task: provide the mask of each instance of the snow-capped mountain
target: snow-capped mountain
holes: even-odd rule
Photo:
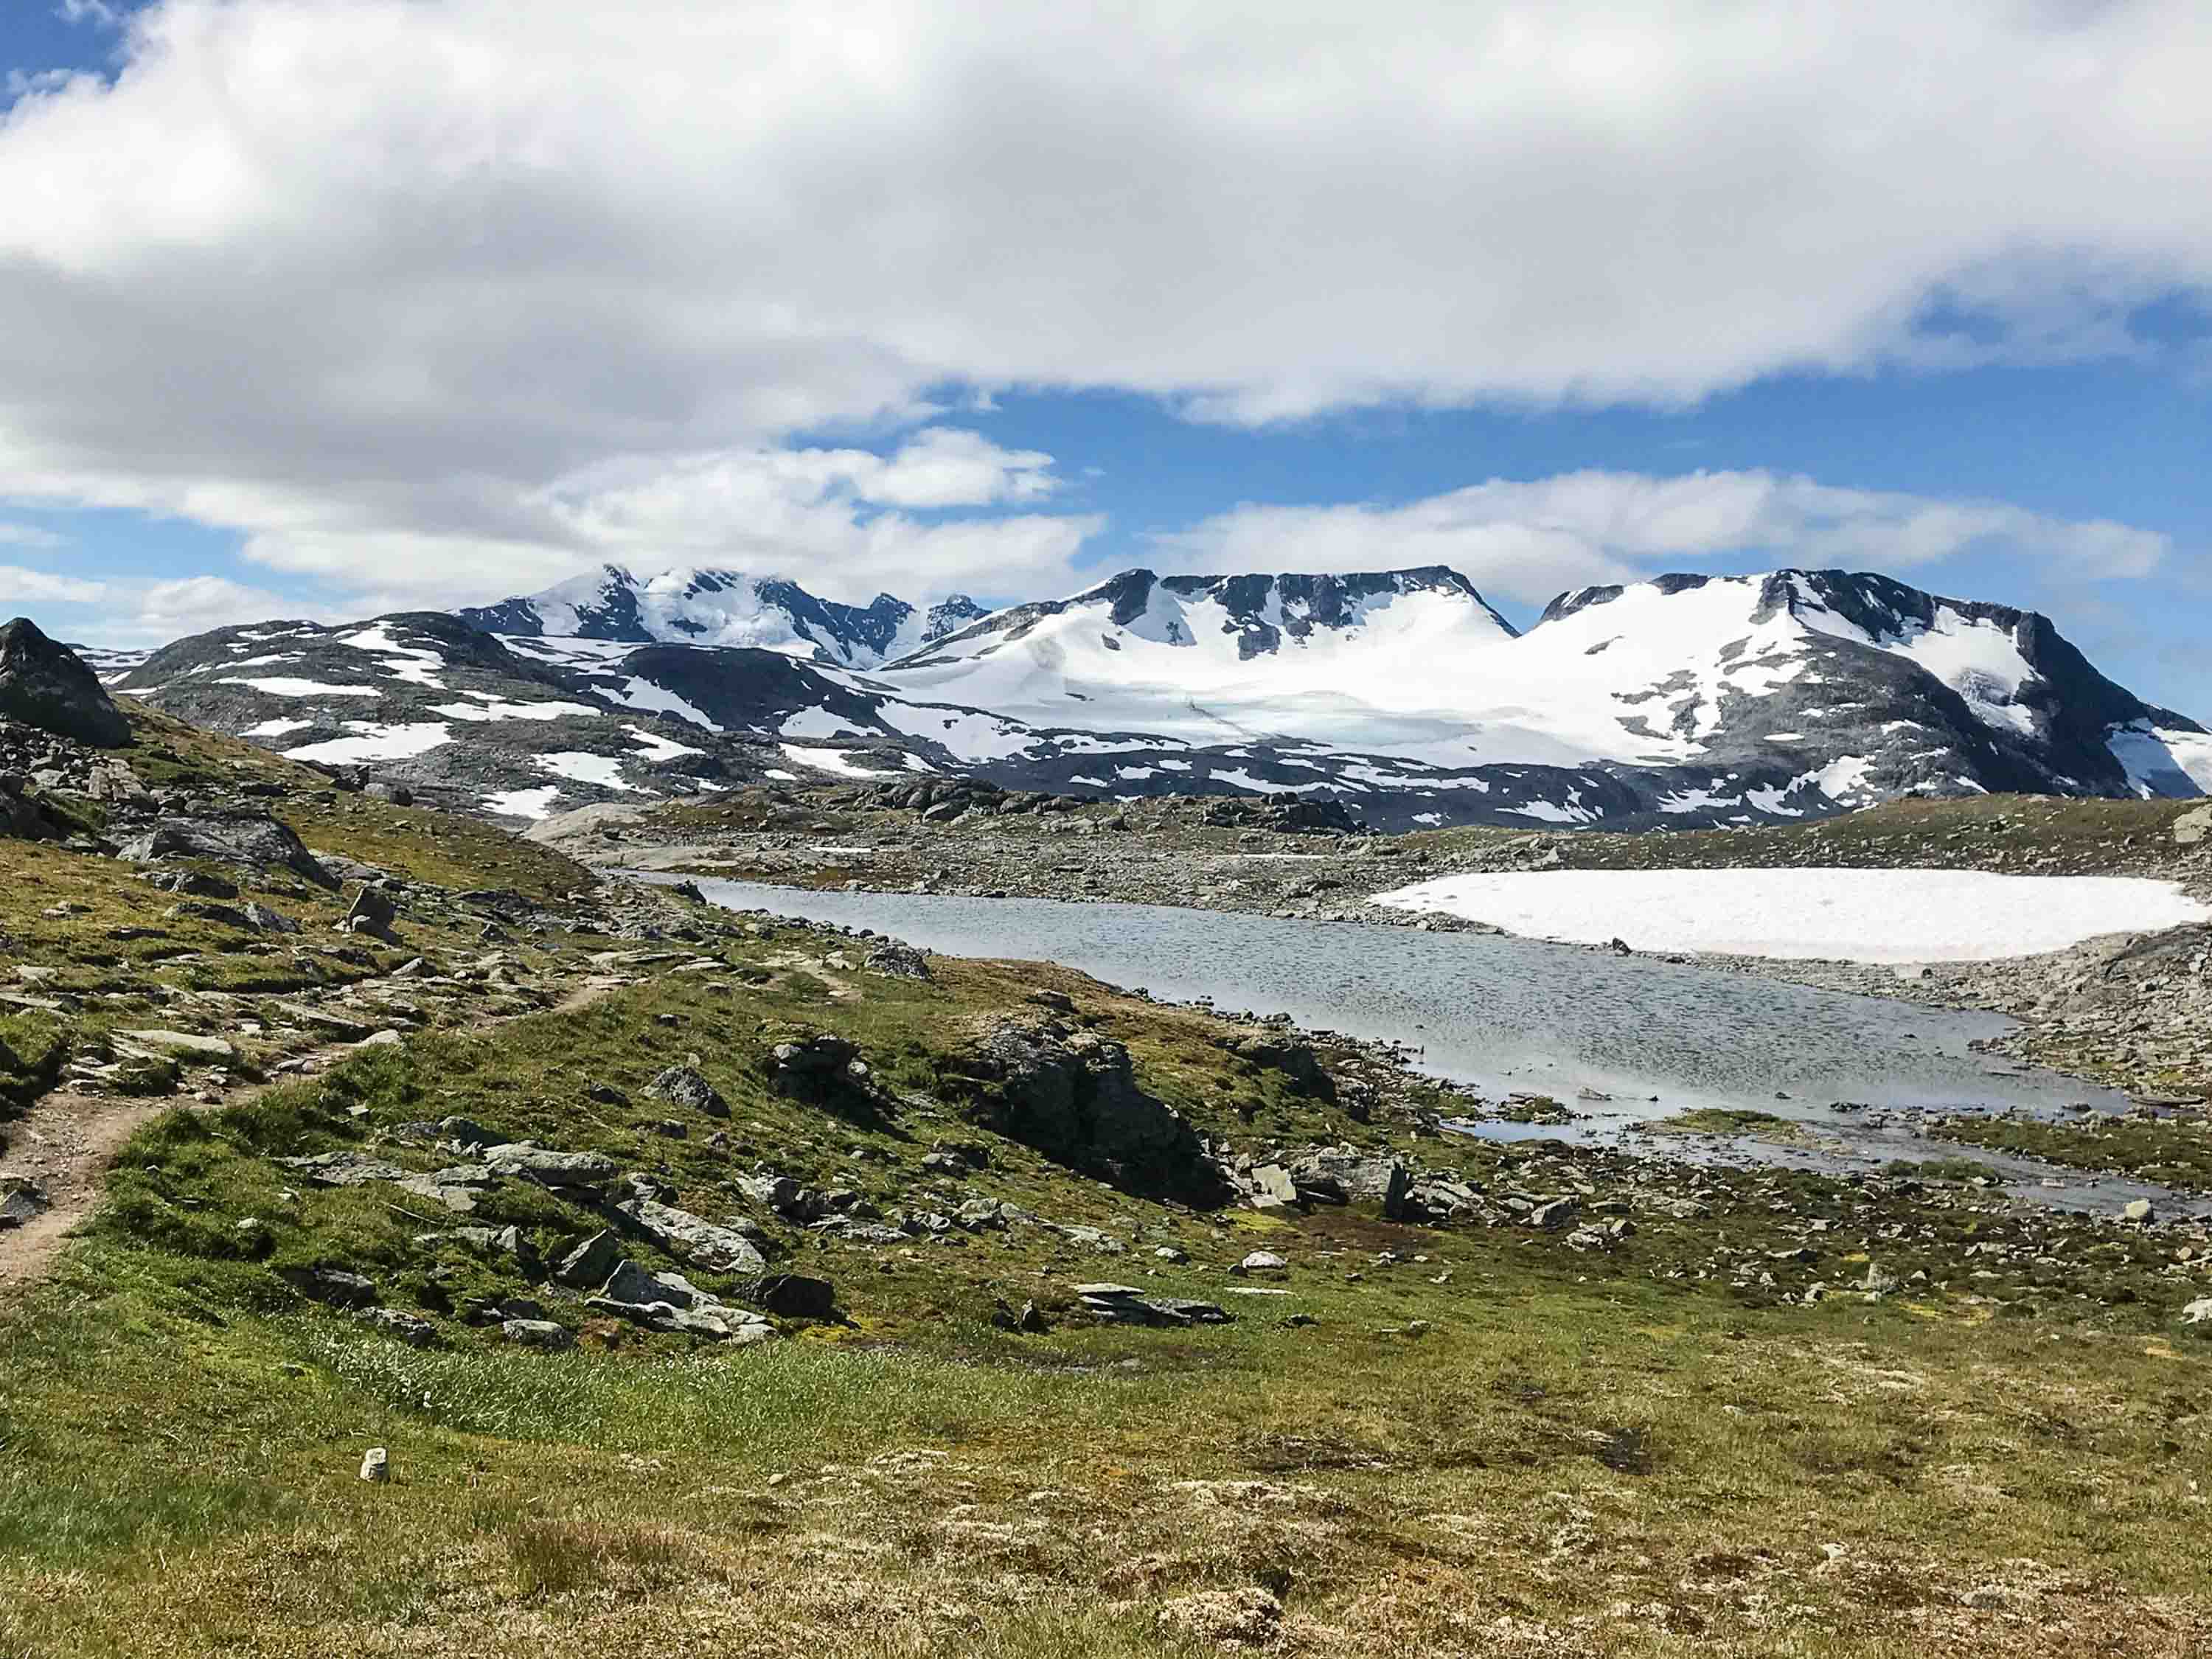
[[[1131,569],[1070,599],[1013,607],[981,620],[890,666],[884,678],[904,694],[970,705],[1031,721],[1089,730],[1144,730],[1209,744],[1284,737],[1324,742],[1364,742],[1387,730],[1395,748],[1425,740],[1421,721],[1451,704],[1454,683],[1480,676],[1492,653],[1517,639],[1514,630],[1457,572],[1437,567],[1398,572],[1344,575],[1161,576]]]
[[[495,635],[641,643],[677,643],[764,649],[850,667],[869,667],[903,656],[987,614],[965,595],[953,595],[924,611],[885,592],[863,608],[818,599],[791,581],[712,569],[676,569],[642,580],[621,567],[609,565],[536,594],[459,613],[466,623]]]
[[[2186,796],[2212,791],[2212,734],[2106,679],[2039,614],[1932,595],[1881,576],[1793,570],[1747,578],[1675,577],[1565,594],[1519,634],[1456,572],[1431,568],[1366,574],[1195,577],[1128,571],[1072,597],[968,617],[923,643],[931,620],[887,598],[907,618],[889,635],[864,636],[845,619],[872,613],[758,599],[787,586],[686,574],[641,582],[621,574],[459,617],[416,613],[332,629],[295,622],[221,630],[174,644],[120,677],[118,689],[313,763],[358,768],[489,811],[532,817],[595,800],[696,793],[744,782],[973,773],[1009,787],[1121,797],[1173,793],[1290,793],[1342,800],[1377,827],[1483,822],[1682,827],[1814,817],[1904,794],[1994,791]],[[847,666],[872,636],[916,647],[878,666]],[[774,646],[664,641],[684,623],[707,638],[770,638]],[[833,647],[811,633],[825,617],[843,630]]]
[[[1793,817],[1909,793],[2017,790],[2092,793],[2194,793],[2212,787],[2212,742],[2192,720],[2145,704],[2097,672],[2039,614],[1940,598],[1878,575],[1791,570],[1743,579],[1680,576],[1562,595],[1526,634],[1517,634],[1456,574],[1432,569],[1356,577],[1159,578],[1133,571],[1066,601],[1004,611],[884,671],[883,683],[941,702],[975,704],[1041,726],[1157,732],[1194,743],[1302,745],[1307,760],[1358,782],[1351,753],[1417,763],[1453,777],[1368,779],[1376,787],[1480,787],[1498,768],[1596,769],[1640,799],[1639,817],[1744,811]],[[1581,821],[1621,815],[1601,802],[1558,798],[1504,811]]]

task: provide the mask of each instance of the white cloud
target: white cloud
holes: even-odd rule
[[[118,626],[133,640],[167,641],[218,627],[277,617],[336,620],[327,610],[224,578],[205,575],[190,578],[132,583],[124,591],[129,605]]]
[[[65,545],[65,538],[55,532],[37,526],[0,521],[0,544],[43,550],[55,549]]]
[[[1716,559],[1745,555],[1779,565],[1909,568],[1972,553],[1998,551],[2046,563],[2065,576],[2135,577],[2149,574],[2172,549],[2164,535],[2106,520],[2064,520],[2003,503],[1843,488],[1764,471],[1703,471],[1673,477],[1587,471],[1530,481],[1494,480],[1401,506],[1349,505],[1311,507],[1249,504],[1153,539],[1162,558],[1206,571],[1343,571],[1449,563],[1495,594],[1534,602],[1575,586],[1638,580],[1655,566],[1701,567]]]
[[[0,607],[26,609],[48,632],[60,637],[116,647],[156,645],[217,627],[281,617],[331,621],[339,619],[333,609],[211,574],[167,580],[127,577],[95,580],[62,576],[0,563]]]
[[[96,602],[106,594],[107,586],[100,581],[60,576],[17,565],[0,564],[0,604],[54,602]]]
[[[927,508],[1029,500],[1053,489],[1048,454],[1001,449],[970,432],[936,428],[919,434],[886,460],[864,451],[768,449],[726,452],[650,465],[631,462],[591,469],[545,492],[543,503],[566,538],[602,556],[643,564],[718,564],[793,575],[831,595],[865,599],[893,579],[930,593],[971,585],[998,592],[1060,584],[1084,542],[1103,527],[1100,517],[1030,514],[927,520],[893,508]]]
[[[2133,304],[2212,280],[2212,221],[2175,206],[2212,198],[2212,9],[2191,1],[1869,0],[1814,9],[1708,0],[1327,6],[1260,0],[1103,8],[977,3],[535,0],[521,28],[510,0],[162,0],[131,15],[117,78],[28,76],[0,137],[0,489],[167,512],[241,530],[272,567],[356,574],[428,596],[474,570],[479,593],[522,585],[591,556],[556,506],[566,481],[623,457],[662,472],[834,423],[927,419],[941,401],[981,411],[993,388],[1116,388],[1158,396],[1203,419],[1261,420],[1375,400],[1684,401],[1771,374],[2159,351],[2125,326]],[[939,440],[869,485],[897,510],[1036,502],[1047,475]]]

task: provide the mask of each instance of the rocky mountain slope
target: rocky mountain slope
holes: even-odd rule
[[[791,581],[712,569],[678,569],[642,580],[619,566],[609,566],[532,595],[459,612],[462,619],[489,633],[526,637],[552,636],[641,644],[653,642],[764,649],[849,667],[870,667],[903,656],[985,615],[983,609],[964,595],[952,595],[924,611],[884,592],[864,608],[818,599]]]
[[[1337,803],[1382,829],[1476,823],[1676,827],[1809,819],[1897,797],[2012,792],[2118,797],[2193,796],[2212,787],[2212,735],[2106,679],[2039,614],[1932,595],[1878,575],[1791,570],[1746,578],[1676,577],[1564,594],[1522,634],[1456,572],[1437,567],[1370,574],[1188,577],[1130,570],[1074,596],[981,616],[964,600],[923,612],[887,596],[865,610],[820,602],[790,584],[688,571],[642,581],[620,570],[457,617],[416,614],[334,629],[296,623],[222,630],[178,643],[112,680],[178,713],[319,765],[363,765],[490,811],[531,817],[596,801],[704,792],[737,781],[969,775],[1017,790],[1109,796],[1266,794]]]

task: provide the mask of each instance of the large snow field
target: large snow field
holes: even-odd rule
[[[1619,938],[1633,948],[1889,963],[1998,959],[2057,951],[2098,935],[2150,930],[2212,918],[2212,908],[2185,896],[2174,883],[2136,878],[2022,876],[1923,869],[1806,868],[1468,874],[1427,881],[1380,895],[1374,902],[1405,910],[1452,915],[1527,936],[1598,945]]]

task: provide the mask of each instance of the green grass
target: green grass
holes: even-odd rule
[[[0,1654],[338,1655],[1198,1656],[1243,1632],[1300,1654],[2187,1653],[2212,1608],[2196,1474],[2212,1449],[2212,1339],[2174,1319],[2205,1276],[2163,1233],[2008,1212],[1954,1187],[1963,1157],[1849,1181],[1782,1170],[1672,1170],[1602,1149],[1416,1138],[1416,1115],[1457,1108],[1425,1083],[1390,1079],[1371,1122],[1297,1094],[1221,1046],[1241,1030],[1035,964],[940,962],[929,985],[854,972],[821,935],[776,928],[709,942],[726,970],[653,979],[583,1007],[482,1028],[457,1018],[224,1110],[159,1116],[117,1158],[105,1204],[45,1282],[0,1315]],[[512,1224],[552,1260],[604,1218],[514,1182],[458,1216],[389,1185],[320,1189],[273,1159],[350,1148],[426,1172],[451,1162],[404,1127],[456,1114],[547,1146],[605,1152],[712,1219],[745,1211],[738,1182],[763,1167],[890,1211],[988,1196],[1121,1241],[1108,1256],[1041,1227],[876,1249],[834,1243],[765,1216],[782,1266],[832,1279],[842,1316],[738,1352],[650,1335],[540,1291],[581,1345],[561,1355],[519,1352],[457,1316],[471,1298],[520,1289],[511,1263],[439,1233]],[[1254,1154],[1340,1140],[1455,1174],[1497,1196],[1583,1192],[1593,1222],[1631,1212],[1634,1231],[1589,1252],[1523,1226],[1412,1229],[1358,1207],[1276,1216],[1163,1201],[979,1128],[978,1039],[1040,987],[1061,990],[1196,1131]],[[311,925],[304,953],[173,928],[167,941],[112,941],[155,897],[103,861],[0,842],[0,927],[58,967],[67,1009],[0,1018],[0,1094],[126,1025],[182,1020],[165,984],[269,991],[396,962],[312,947],[336,900],[273,892]],[[447,888],[501,887],[555,898],[587,879],[566,860],[489,830],[300,785],[279,808],[309,842]],[[343,1261],[439,1332],[419,1351],[299,1298],[279,1269]],[[814,1107],[768,1086],[774,1045],[819,1029],[857,1042],[879,1087]],[[1096,1278],[1231,1305],[1232,1325],[1137,1331],[1088,1324],[1070,1287]],[[284,763],[150,725],[133,763],[177,780]],[[649,1098],[647,1080],[691,1054],[732,1109],[714,1120]],[[1229,1266],[1262,1245],[1290,1259],[1285,1297],[1240,1297]],[[921,1158],[943,1139],[986,1142],[992,1166],[952,1184],[921,1174]],[[1765,1112],[1697,1112],[1660,1127],[1775,1137],[1801,1127]],[[994,1308],[1036,1302],[1053,1328],[1035,1337],[996,1329]],[[450,957],[478,948],[459,918],[406,941]],[[2083,846],[2155,827],[2092,811],[2077,821]],[[819,806],[744,801],[714,808],[818,822]],[[1907,1286],[1877,1301],[1851,1292],[1872,1264]],[[392,1452],[388,1486],[355,1478],[369,1445]],[[686,1267],[695,1283],[737,1297],[738,1280]],[[1908,812],[1873,834],[1933,833]]]
[[[297,935],[264,935],[176,910],[180,900],[140,880],[140,867],[55,845],[0,839],[0,929],[9,975],[0,989],[51,1006],[0,1006],[0,1112],[19,1112],[56,1085],[70,1060],[112,1059],[116,1033],[140,1028],[185,1029],[232,1036],[235,1021],[227,1006],[198,1001],[203,993],[247,998],[339,988],[390,970],[415,955],[465,959],[477,953],[478,915],[410,905],[396,945],[332,931],[348,908],[349,892],[330,892],[280,870],[258,878],[232,867],[206,866],[242,889],[238,904],[257,900],[301,925]],[[239,741],[216,737],[132,705],[137,746],[118,753],[149,784],[218,789],[251,784],[283,787],[267,804],[314,847],[386,868],[410,881],[456,890],[504,888],[541,898],[589,887],[591,875],[565,858],[483,824],[335,793],[323,777]],[[301,1039],[241,1039],[237,1071],[248,1077],[304,1045]],[[179,1067],[157,1060],[128,1066],[121,1091],[161,1095],[177,1086]]]
[[[1884,1166],[1886,1173],[1899,1176],[1967,1182],[1979,1181],[1995,1183],[2003,1180],[2000,1172],[1989,1164],[1965,1157],[1946,1157],[1917,1160],[1893,1159]]]
[[[933,986],[842,973],[791,931],[731,945],[728,975],[679,975],[489,1031],[430,1031],[222,1112],[159,1118],[119,1158],[107,1206],[53,1277],[0,1324],[0,1652],[1196,1654],[1225,1594],[1279,1601],[1284,1639],[1312,1652],[1773,1651],[1775,1605],[1796,1652],[2096,1651],[2087,1632],[2124,1627],[2149,1652],[2212,1607],[2189,1474],[2206,1456],[2212,1345],[2170,1322],[2182,1285],[2157,1240],[2065,1223],[2048,1237],[1978,1210],[1787,1171],[1701,1171],[1699,1218],[1644,1208],[1617,1251],[1586,1255],[1522,1229],[1408,1230],[1355,1209],[1286,1217],[1187,1210],[1115,1190],[966,1122],[967,1056],[980,1030],[1042,981],[1062,989],[1201,1130],[1255,1148],[1349,1137],[1450,1166],[1500,1192],[1581,1178],[1635,1194],[1632,1159],[1558,1148],[1405,1141],[1403,1109],[1355,1125],[1224,1052],[1224,1026],[1034,966],[942,963]],[[994,1167],[961,1187],[1122,1237],[1130,1253],[1103,1258],[1038,1229],[872,1252],[774,1225],[789,1265],[832,1278],[848,1320],[733,1352],[580,1318],[585,1346],[560,1356],[514,1352],[440,1308],[514,1283],[502,1265],[437,1243],[392,1188],[312,1189],[269,1159],[351,1146],[431,1168],[397,1127],[450,1113],[649,1170],[710,1217],[755,1164],[912,1205],[920,1157],[937,1138],[990,1139]],[[771,1092],[761,1061],[777,1037],[820,1025],[860,1041],[889,1101],[826,1112]],[[276,1267],[343,1259],[438,1321],[441,1346],[412,1350],[296,1298]],[[1232,1326],[1134,1332],[1082,1323],[1067,1286],[1097,1276],[1236,1304]],[[641,1084],[691,1051],[732,1113],[670,1140]],[[468,1224],[520,1225],[548,1256],[598,1222],[544,1193],[498,1190]],[[1901,1297],[1784,1303],[1785,1292],[1856,1280],[1868,1258],[1932,1281]],[[1261,1242],[1291,1259],[1288,1298],[1231,1297],[1227,1265]],[[992,1304],[1036,1300],[1056,1327],[1042,1338],[994,1330]],[[1963,1607],[1969,1592],[2018,1580],[2026,1613],[2008,1622]],[[1971,1280],[1960,1255],[1969,1241],[1998,1245],[1996,1279]],[[353,1478],[368,1445],[391,1449],[391,1486]],[[1813,1262],[1774,1257],[1832,1217]],[[592,1081],[629,1091],[631,1108],[588,1102]]]
[[[2018,1153],[2075,1168],[2121,1173],[2166,1186],[2199,1191],[2212,1190],[2212,1118],[2196,1111],[2170,1117],[2149,1118],[2087,1115],[2058,1121],[1974,1115],[1953,1116],[1929,1127],[1930,1135],[1962,1144]]]

